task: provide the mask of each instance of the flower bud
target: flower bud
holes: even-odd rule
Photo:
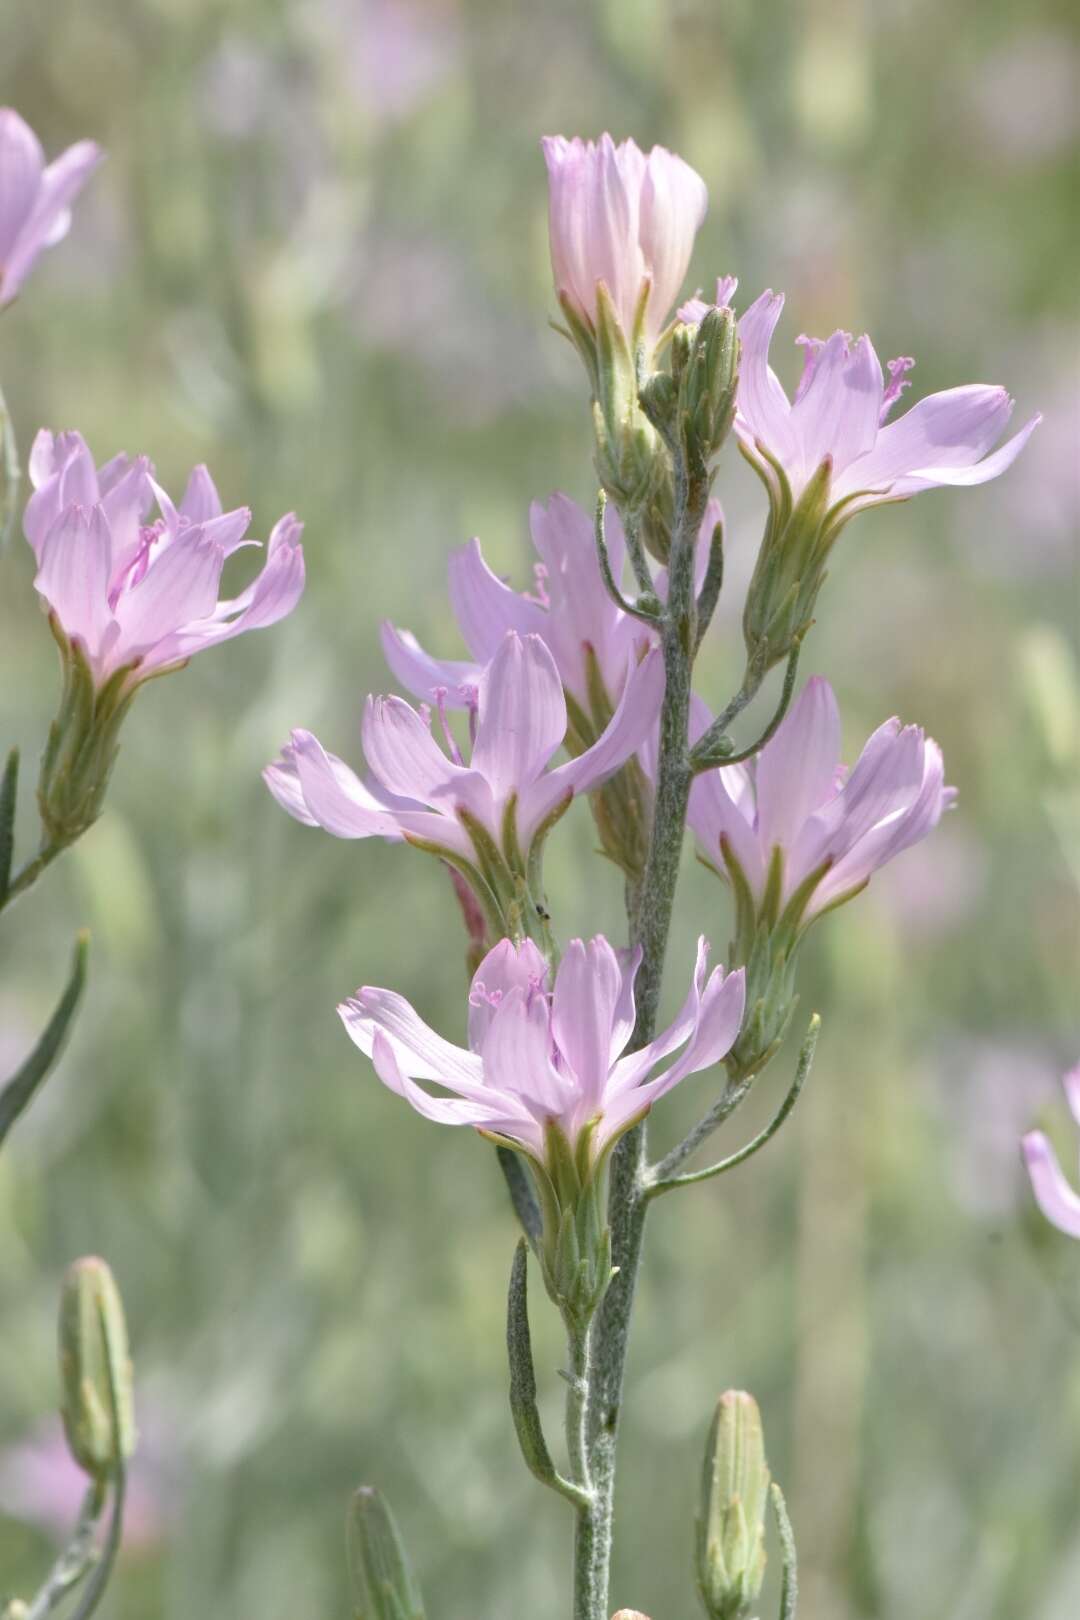
[[[777,462],[768,483],[770,508],[765,533],[748,590],[743,619],[744,638],[749,662],[764,673],[786,659],[812,626],[815,603],[826,576],[826,565],[831,548],[846,519],[844,510],[830,505],[831,459],[826,456],[794,505],[788,478]]]
[[[645,1615],[640,1611],[627,1609],[622,1609],[613,1616],[613,1620],[649,1620],[649,1617]]]
[[[78,1260],[69,1267],[62,1286],[59,1322],[59,1355],[62,1390],[62,1415],[69,1449],[77,1462],[95,1481],[102,1482],[112,1474],[119,1460],[131,1457],[136,1443],[131,1364],[124,1312],[118,1288],[106,1261],[91,1257]]]
[[[720,1398],[710,1430],[703,1469],[701,1502],[697,1526],[697,1583],[709,1620],[744,1620],[761,1592],[766,1562],[764,1525],[770,1477],[766,1462],[759,1408],[751,1395],[740,1391],[729,1391]]]
[[[50,625],[61,651],[63,690],[59,710],[50,728],[39,775],[37,795],[45,840],[62,848],[72,843],[98,819],[119,745],[119,730],[136,690],[129,666],[122,667],[99,687],[81,644],[68,639],[55,617],[50,615]]]
[[[355,1620],[424,1620],[423,1602],[405,1548],[389,1505],[376,1489],[364,1486],[355,1492],[350,1503],[347,1524],[347,1547]]]
[[[567,1322],[582,1330],[587,1326],[601,1302],[614,1275],[611,1262],[611,1234],[607,1219],[607,1169],[610,1146],[596,1158],[594,1147],[595,1125],[585,1127],[572,1144],[558,1124],[550,1120],[546,1128],[544,1164],[531,1161],[544,1221],[538,1255],[547,1291]]]

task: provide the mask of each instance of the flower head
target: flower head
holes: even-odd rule
[[[825,462],[829,462],[828,505],[844,504],[845,518],[869,505],[900,499],[939,485],[975,485],[999,476],[1014,461],[1041,418],[1037,413],[1011,440],[991,454],[1012,413],[1013,402],[1002,387],[974,383],[927,396],[892,423],[887,419],[908,384],[905,373],[915,364],[908,356],[888,363],[888,384],[870,338],[837,331],[827,340],[799,337],[804,353],[803,373],[792,401],[767,362],[770,342],[784,304],[783,295],[766,292],[746,311],[739,324],[742,354],[736,430],[747,454],[767,480],[776,480],[778,463],[796,500]]]
[[[743,974],[707,973],[707,945],[702,939],[690,992],[676,1020],[644,1049],[624,1056],[635,1022],[634,985],[641,953],[616,952],[601,935],[587,942],[572,940],[550,984],[546,960],[529,940],[517,946],[504,939],[480,963],[469,994],[468,1049],[451,1045],[422,1022],[408,1002],[390,990],[365,987],[338,1009],[352,1040],[371,1057],[381,1080],[425,1117],[445,1124],[468,1125],[507,1139],[540,1163],[546,1159],[548,1129],[554,1124],[572,1147],[588,1128],[591,1154],[598,1156],[660,1097],[687,1076],[720,1061],[736,1037],[743,1012]],[[416,1082],[435,1082],[452,1095],[435,1097]],[[652,1074],[660,1062],[682,1047],[681,1055],[661,1074]]]
[[[956,795],[944,783],[943,759],[938,745],[918,728],[890,718],[872,734],[850,774],[839,762],[840,720],[834,691],[824,678],[811,678],[776,732],[752,763],[705,771],[694,781],[688,818],[704,859],[735,885],[736,895],[752,901],[756,913],[766,908],[800,932],[825,911],[858,893],[877,869],[930,832]],[[698,725],[706,724],[703,706],[699,706]]]
[[[577,727],[583,744],[598,733],[622,697],[628,674],[638,659],[659,642],[658,633],[617,606],[605,585],[598,560],[593,519],[569,496],[556,492],[546,503],[534,502],[530,509],[530,530],[538,558],[534,593],[519,593],[490,570],[477,539],[451,554],[448,594],[471,660],[439,660],[426,653],[411,633],[384,622],[382,648],[394,676],[415,696],[428,703],[442,689],[448,707],[467,708],[485,662],[493,656],[507,631],[541,636],[551,653],[566,695],[577,714]],[[614,577],[621,581],[625,563],[625,539],[617,511],[611,503],[605,510],[605,538]],[[718,500],[710,500],[702,525],[698,554],[699,577],[707,563],[709,543],[722,514]],[[661,571],[656,587],[662,596],[667,582]]]
[[[419,712],[397,696],[369,697],[362,726],[364,751],[374,782],[367,786],[340,760],[326,753],[312,734],[300,730],[263,775],[272,794],[295,818],[347,838],[374,836],[405,840],[462,863],[475,889],[502,923],[522,884],[536,877],[533,858],[545,833],[577,793],[588,792],[618,769],[634,752],[657,719],[664,677],[659,653],[652,651],[629,671],[618,708],[594,744],[571,760],[548,769],[567,734],[567,707],[552,654],[540,636],[510,630],[501,638],[468,697],[471,752],[467,761],[449,727],[442,698],[438,698],[445,749],[432,736],[430,709]]]
[[[1061,1231],[1072,1237],[1080,1238],[1080,1194],[1066,1180],[1052,1146],[1043,1132],[1034,1129],[1022,1138],[1022,1149],[1035,1197],[1044,1216]],[[1063,1084],[1067,1100],[1075,1121],[1080,1125],[1080,1064],[1065,1073]]]
[[[707,192],[701,177],[677,155],[655,146],[646,157],[631,139],[617,145],[607,133],[597,143],[551,136],[541,142],[549,176],[549,219],[552,266],[557,293],[588,326],[597,324],[597,286],[603,282],[625,334],[632,338],[640,328],[650,347],[654,346],[686,275],[696,234],[707,209]]]
[[[291,514],[279,520],[270,535],[265,566],[251,585],[235,599],[217,600],[223,563],[234,550],[257,543],[245,538],[251,513],[244,507],[226,513],[206,467],[195,468],[178,507],[154,480],[152,464],[144,457],[118,456],[98,469],[80,434],[40,432],[29,459],[33,492],[24,515],[24,530],[39,563],[35,584],[63,638],[79,648],[98,687],[125,669],[127,687],[188,660],[193,654],[248,630],[271,625],[290,612],[303,592],[304,570],[300,522]],[[148,522],[155,498],[160,516]]]
[[[70,204],[105,154],[92,141],[77,142],[47,167],[38,137],[14,109],[0,108],[0,309],[15,298],[41,252],[65,237],[70,225]]]

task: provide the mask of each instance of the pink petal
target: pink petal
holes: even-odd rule
[[[421,1116],[438,1123],[453,1125],[482,1125],[487,1123],[489,1111],[485,1104],[458,1098],[432,1097],[402,1071],[392,1044],[381,1031],[375,1030],[371,1041],[370,1054],[378,1077],[392,1091],[406,1100]],[[350,1036],[363,1051],[368,1049],[356,1034],[352,1005],[346,1002],[337,1009]]]
[[[379,631],[385,659],[393,675],[402,686],[421,701],[431,702],[436,688],[445,691],[444,702],[448,708],[459,709],[467,706],[468,700],[463,688],[478,688],[482,666],[471,662],[437,659],[426,653],[411,632],[398,629],[384,620]]]
[[[439,787],[453,790],[467,771],[447,758],[438,746],[421,716],[402,699],[392,696],[372,696],[367,699],[362,722],[362,735],[365,756],[376,778],[388,792],[430,804],[434,793]]]
[[[0,112],[0,275],[9,262],[20,232],[29,218],[37,196],[44,167],[44,155],[39,141],[31,128],[13,108],[2,108]]]
[[[193,524],[205,523],[222,515],[223,506],[217,489],[206,465],[200,463],[191,472],[178,512]]]
[[[92,172],[103,159],[104,153],[91,141],[82,141],[68,149],[44,171],[33,208],[21,227],[14,247],[6,256],[0,288],[0,301],[8,299],[17,291],[43,248],[54,244],[64,236],[70,224],[69,206]]]
[[[576,1080],[587,1107],[598,1110],[609,1074],[614,1021],[623,990],[623,972],[612,948],[601,935],[585,943],[579,939],[571,940],[559,965],[554,988],[551,1021],[553,1038]]]
[[[34,583],[38,593],[45,598],[68,637],[81,643],[91,661],[96,663],[103,657],[116,633],[108,602],[111,539],[101,507],[71,506],[62,512],[43,542],[40,564]]]
[[[792,411],[786,393],[768,364],[769,347],[784,304],[783,295],[768,290],[752,304],[739,321],[739,334],[742,346],[738,392],[737,432],[751,449],[758,440],[786,465],[796,463],[799,452],[799,441],[792,422]]]
[[[759,844],[766,858],[774,845],[788,846],[793,843],[808,817],[833,795],[840,752],[841,725],[837,702],[831,685],[821,676],[809,680],[776,733],[758,757],[756,772],[757,812]]]
[[[550,1018],[545,996],[513,987],[495,1010],[484,1039],[482,1053],[485,1082],[494,1090],[510,1099],[523,1101],[535,1116],[562,1118],[573,1106],[577,1091],[572,1079],[557,1072],[551,1062]]]
[[[1065,1179],[1054,1151],[1045,1135],[1039,1131],[1032,1131],[1022,1138],[1022,1148],[1036,1201],[1046,1218],[1063,1232],[1075,1238],[1080,1238],[1080,1196]]]
[[[479,541],[474,539],[465,546],[453,551],[449,564],[449,595],[452,609],[470,653],[480,664],[486,664],[496,655],[507,632],[512,629],[522,635],[543,632],[546,616],[543,608],[519,595],[492,572],[484,560]]]
[[[538,635],[522,637],[511,631],[505,635],[494,658],[485,670],[480,686],[478,724],[472,754],[472,768],[486,779],[498,804],[502,805],[513,792],[524,798],[566,736],[567,715],[562,685],[550,651]]]
[[[215,607],[224,557],[220,548],[204,538],[199,530],[193,530],[159,552],[141,581],[134,587],[121,591],[116,603],[115,615],[121,627],[123,655],[149,653],[169,635],[189,621],[207,617]]]
[[[376,1031],[389,1042],[398,1061],[412,1078],[434,1081],[473,1097],[483,1085],[483,1065],[479,1057],[448,1042],[421,1019],[407,999],[394,991],[365,985],[345,1004],[350,1015],[345,1020],[351,1037],[361,1049],[370,1052]]]
[[[469,1002],[468,1026],[469,1046],[474,1051],[480,1050],[496,1009],[510,991],[516,988],[527,990],[545,985],[548,969],[546,961],[532,941],[527,939],[517,946],[507,938],[498,942],[485,956],[477,968],[472,980]]]
[[[881,365],[868,337],[863,336],[850,348],[847,334],[838,331],[827,341],[817,361],[809,386],[792,408],[792,422],[801,440],[803,477],[810,478],[827,455],[831,457],[837,472],[873,448],[878,435],[884,387]]]
[[[649,302],[648,331],[654,337],[662,327],[686,277],[697,232],[705,217],[708,197],[704,181],[684,160],[661,147],[654,147],[648,156],[641,191],[640,216],[640,240],[646,267],[651,273],[653,284]]]
[[[903,415],[881,428],[872,451],[850,463],[833,485],[836,498],[861,490],[888,490],[910,475],[919,479],[921,488],[936,476],[935,469],[970,469],[992,446],[1006,426],[1013,404],[1003,388],[975,384],[936,393],[917,402]]]

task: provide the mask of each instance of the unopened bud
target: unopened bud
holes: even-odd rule
[[[364,1486],[355,1492],[350,1503],[347,1525],[347,1549],[355,1620],[424,1620],[423,1602],[405,1548],[389,1505],[376,1489]]]
[[[104,1260],[91,1257],[75,1261],[66,1273],[62,1289],[59,1322],[59,1354],[62,1391],[62,1414],[69,1450],[86,1473],[99,1482],[110,1477],[119,1462],[132,1456],[136,1439],[132,1385],[132,1372],[123,1306],[112,1272]]]
[[[754,1398],[745,1392],[729,1391],[721,1397],[711,1426],[705,1456],[697,1534],[697,1583],[709,1620],[744,1620],[761,1592],[766,1562],[764,1525],[770,1477],[765,1457],[760,1413]]]

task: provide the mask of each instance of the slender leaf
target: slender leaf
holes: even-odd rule
[[[0,786],[0,907],[6,900],[9,892],[14,848],[14,825],[18,782],[19,752],[16,747],[9,752]]]
[[[66,988],[48,1025],[32,1052],[0,1092],[0,1146],[14,1122],[27,1106],[57,1060],[78,1006],[85,986],[90,934],[84,930],[77,936],[71,973]]]

